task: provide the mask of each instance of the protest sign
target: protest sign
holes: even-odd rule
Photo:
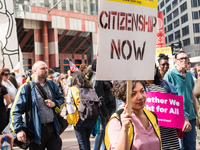
[[[155,92],[148,92],[148,91],[146,92],[147,96],[145,108],[156,113],[157,115],[159,126],[175,128],[182,129],[182,128],[184,124],[184,120],[183,101],[183,97],[181,96],[165,93]]]
[[[125,0],[101,0],[99,4],[99,15],[98,44],[97,71],[96,79],[101,80],[152,80],[154,77],[155,58],[156,40],[157,32],[156,28],[157,20],[157,0],[154,1],[150,0],[133,0],[129,1]]]

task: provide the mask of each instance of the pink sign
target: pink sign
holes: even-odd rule
[[[146,92],[147,96],[145,108],[156,113],[157,114],[159,126],[175,128],[182,129],[182,128],[184,124],[184,120],[183,101],[183,97],[181,96],[171,94],[156,92],[150,92],[148,91]]]

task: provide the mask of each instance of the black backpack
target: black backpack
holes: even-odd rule
[[[78,109],[77,107],[75,103],[74,103],[76,108],[77,108],[78,111],[80,116],[80,119],[84,121],[96,121],[98,119],[99,113],[99,100],[95,91],[95,89],[81,88],[79,88],[80,96],[80,103]]]

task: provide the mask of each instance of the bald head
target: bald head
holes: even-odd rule
[[[32,70],[34,70],[38,69],[41,64],[47,64],[43,61],[37,61],[37,63],[36,61],[32,67]]]

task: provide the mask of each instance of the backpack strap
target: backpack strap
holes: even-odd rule
[[[162,147],[161,136],[158,124],[157,115],[153,112],[150,111],[145,108],[143,108],[143,110],[146,116],[152,125],[154,130],[156,134],[159,139],[160,143],[160,149],[162,150]]]
[[[115,118],[119,120],[121,125],[122,125],[121,118],[121,114],[123,113],[124,109],[121,109],[119,110],[112,115],[107,125],[106,126],[105,133],[104,142],[107,150],[108,148],[109,150],[110,144],[110,142],[108,134],[108,128],[110,121],[114,118]],[[129,144],[130,150],[132,149],[132,147],[134,136],[134,127],[132,123],[130,123],[130,127],[128,133],[129,140]]]

